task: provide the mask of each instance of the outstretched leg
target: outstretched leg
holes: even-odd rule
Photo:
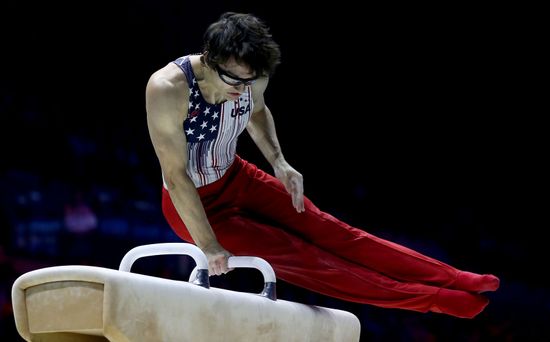
[[[217,215],[212,224],[218,238],[222,245],[236,255],[250,255],[262,257],[271,264],[279,278],[298,286],[326,295],[344,300],[390,308],[398,308],[423,312],[432,311],[464,318],[472,318],[482,311],[488,303],[488,299],[481,295],[458,290],[444,289],[419,283],[398,281],[361,265],[345,260],[280,229],[242,215],[223,215]]]
[[[277,179],[250,164],[245,162],[244,171],[239,173],[231,183],[229,193],[237,193],[235,205],[246,213],[250,212],[267,220],[273,221],[275,226],[302,238],[306,241],[353,263],[359,264],[377,272],[401,281],[418,283],[478,293],[497,290],[499,283],[498,278],[492,275],[483,275],[459,270],[447,264],[422,254],[404,246],[379,238],[360,229],[355,228],[320,210],[307,198],[305,198],[305,212],[297,213],[291,204],[290,196]]]
[[[414,282],[398,281],[369,268],[342,258],[320,248],[284,230],[245,216],[237,210],[228,210],[219,212],[210,218],[212,226],[220,243],[235,255],[248,255],[261,257],[270,263],[276,272],[277,277],[295,285],[326,295],[344,300],[390,308],[397,308],[423,312],[432,311],[465,318],[475,317],[488,303],[488,299],[480,295],[458,290],[450,290]],[[185,241],[194,242],[178,215],[170,200],[168,192],[163,192],[163,212],[172,229]]]

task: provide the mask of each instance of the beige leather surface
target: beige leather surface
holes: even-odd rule
[[[31,332],[74,331],[86,331],[98,335],[102,334],[103,322],[103,284],[79,281],[59,281],[34,286],[26,289],[25,293],[26,305],[28,311],[28,315],[29,328]],[[66,319],[68,315],[71,319]]]
[[[17,329],[23,338],[28,341],[63,342],[67,341],[166,342],[179,341],[234,342],[353,342],[359,341],[360,323],[356,316],[345,311],[291,302],[279,299],[274,301],[252,293],[245,293],[216,288],[207,289],[185,282],[90,266],[57,266],[29,272],[19,277],[13,286],[12,296]]]

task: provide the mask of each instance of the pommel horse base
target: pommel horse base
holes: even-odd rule
[[[118,270],[91,266],[56,266],[30,271],[20,276],[14,283],[12,289],[12,301],[17,330],[25,341],[40,342],[209,342],[358,342],[360,337],[360,322],[356,316],[346,311],[303,304],[277,299],[275,287],[276,279],[272,268],[265,260],[255,257],[233,257],[229,259],[229,267],[248,267],[260,270],[264,278],[264,289],[260,294],[246,293],[211,287],[208,280],[208,266],[206,257],[198,247],[187,243],[161,243],[139,246],[129,251],[124,257]],[[167,279],[129,272],[133,262],[142,257],[164,254],[184,254],[192,256],[197,266],[193,271],[188,282]]]

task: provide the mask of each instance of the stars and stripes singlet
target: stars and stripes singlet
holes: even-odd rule
[[[183,124],[187,142],[188,156],[187,173],[197,188],[211,183],[221,178],[234,161],[238,137],[246,127],[253,109],[253,104],[250,86],[247,86],[245,90],[237,100],[225,102],[221,104],[211,104],[206,102],[199,88],[188,56],[178,58],[174,61],[181,69],[186,76],[190,89],[188,114]]]

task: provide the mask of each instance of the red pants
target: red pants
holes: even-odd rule
[[[344,300],[375,305],[388,308],[400,308],[423,312],[431,311],[442,312],[461,317],[470,317],[480,312],[487,303],[486,299],[470,292],[450,290],[452,295],[459,295],[451,305],[469,305],[463,301],[470,300],[476,308],[474,313],[467,313],[455,308],[446,309],[448,291],[440,294],[440,287],[453,288],[461,271],[434,259],[351,226],[320,210],[305,197],[305,212],[299,213],[293,208],[290,196],[278,180],[237,156],[233,165],[219,181],[197,189],[212,227],[221,245],[235,255],[247,255],[262,257],[272,265],[277,277],[292,284],[326,295]],[[163,189],[162,208],[167,221],[180,238],[189,242],[194,242],[171,202],[168,191]]]

